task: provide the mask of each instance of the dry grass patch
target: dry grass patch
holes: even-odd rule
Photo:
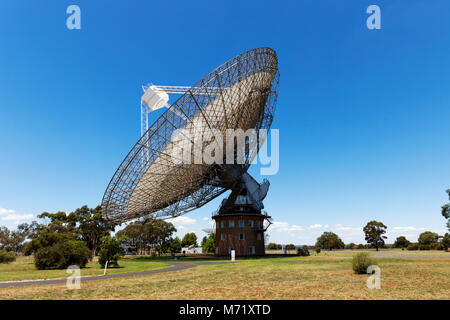
[[[0,291],[0,299],[447,299],[450,291],[450,258],[379,259],[381,271],[381,290],[370,290],[365,285],[368,275],[356,275],[352,273],[351,260],[344,259],[339,260],[317,257],[297,257],[292,258],[261,259],[245,261],[234,264],[201,266],[190,269],[141,277],[105,280],[82,283],[82,289],[75,291],[68,291],[64,285],[37,286],[22,288],[8,288]]]

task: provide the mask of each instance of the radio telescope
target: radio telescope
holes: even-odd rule
[[[228,199],[224,199],[217,215],[230,211],[233,206],[239,205],[261,215],[262,203],[270,184],[266,180],[260,185],[246,171],[264,142],[259,137],[255,143],[247,143],[243,164],[238,162],[208,163],[203,160],[199,163],[186,163],[174,157],[174,149],[181,145],[185,151],[191,147],[192,155],[196,152],[203,152],[207,146],[203,141],[197,142],[196,136],[199,128],[205,133],[213,129],[217,130],[225,136],[228,129],[253,129],[256,133],[270,128],[276,103],[279,74],[276,52],[269,48],[258,48],[240,54],[212,71],[192,87],[182,87],[149,85],[143,86],[144,93],[141,100],[141,125],[142,135],[120,165],[109,183],[102,200],[102,213],[105,219],[115,224],[119,224],[142,217],[171,218],[179,216],[202,206],[228,190],[232,191]],[[168,108],[149,126],[149,117],[153,111],[164,107]],[[180,94],[179,98],[169,106],[169,94]]]

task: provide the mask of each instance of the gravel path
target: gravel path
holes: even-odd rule
[[[119,274],[108,275],[92,276],[81,277],[81,282],[100,280],[119,278],[123,278],[139,276],[170,272],[182,270],[191,268],[202,265],[221,264],[228,263],[230,262],[174,262],[173,266],[161,269],[151,270],[138,272],[134,272]],[[0,288],[15,287],[20,287],[34,285],[62,284],[67,282],[67,278],[57,278],[59,279],[37,280],[14,281],[6,282],[0,282]]]

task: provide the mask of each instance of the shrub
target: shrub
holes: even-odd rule
[[[316,247],[315,250],[316,254],[319,254],[321,251],[320,247]]]
[[[414,244],[410,244],[407,248],[407,250],[417,250],[419,249],[419,245],[416,243],[412,243]]]
[[[441,250],[442,248],[440,243],[435,242],[433,243],[432,243],[429,245],[431,250]]]
[[[419,246],[419,250],[431,250],[431,248],[430,244],[420,244]]]
[[[123,238],[112,237],[108,235],[102,239],[102,243],[100,247],[99,256],[98,261],[103,268],[108,261],[108,266],[113,266],[118,267],[118,261],[121,257],[123,253],[123,248],[119,245],[123,242]]]
[[[39,248],[36,252],[34,258],[36,268],[40,270],[47,269],[64,269],[72,265],[76,265],[81,268],[86,265],[91,255],[91,253],[84,242],[71,240],[64,241],[60,241],[52,245]]]
[[[310,254],[308,249],[306,245],[301,248],[298,248],[297,250],[297,254],[300,256],[309,256]]]
[[[0,249],[0,263],[8,263],[12,262],[16,260],[16,257],[14,253],[13,252],[9,252]]]
[[[364,252],[356,254],[353,258],[352,265],[352,267],[355,273],[359,274],[363,274],[367,273],[367,268],[371,265],[375,264],[375,261],[371,258],[370,257],[369,253]]]

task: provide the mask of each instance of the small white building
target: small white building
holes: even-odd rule
[[[189,246],[191,247],[186,247],[181,249],[181,253],[184,254],[201,254],[202,252],[202,247],[193,247]]]

